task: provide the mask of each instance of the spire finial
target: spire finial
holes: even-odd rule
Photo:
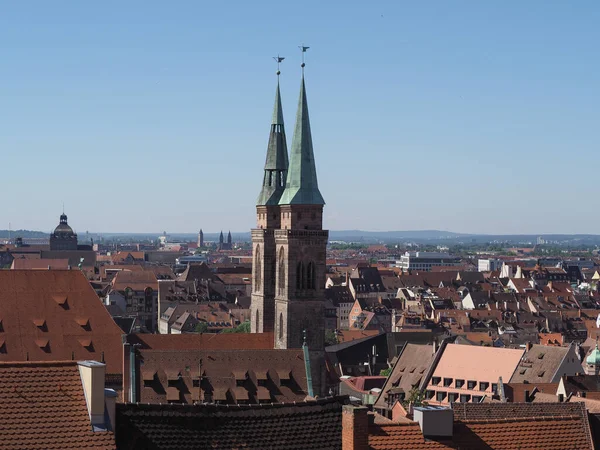
[[[272,58],[277,62],[277,70],[276,74],[277,74],[279,80],[280,71],[280,67],[281,61],[282,63],[285,58],[286,57],[280,57],[279,54],[275,57]]]
[[[310,47],[306,46],[305,47],[303,43],[302,45],[298,47],[301,49],[302,57],[302,61],[301,65],[302,71],[302,75],[304,75],[304,68],[305,66],[304,55],[306,52]]]

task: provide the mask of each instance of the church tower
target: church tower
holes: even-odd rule
[[[323,353],[324,345],[324,296],[328,231],[322,229],[323,208],[325,203],[318,187],[304,77],[304,64],[303,62],[300,94],[285,190],[279,199],[280,215],[280,229],[275,231],[276,257],[275,334],[275,349],[301,348],[304,340],[304,331],[306,331],[306,341],[312,354]]]
[[[203,231],[201,228],[198,234],[198,238],[197,242],[198,248],[203,248],[204,246],[204,238]]]
[[[261,192],[257,200],[257,228],[252,230],[253,262],[252,292],[251,299],[251,332],[255,333],[274,332],[274,300],[275,296],[276,266],[275,230],[280,228],[280,212],[279,201],[285,187],[286,175],[288,167],[288,157],[279,84],[279,69],[277,73],[278,78],[273,115],[269,138]]]

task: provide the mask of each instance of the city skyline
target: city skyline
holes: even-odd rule
[[[63,202],[74,228],[94,232],[151,232],[170,228],[192,233],[200,228],[246,230],[254,226],[253,204],[259,192],[276,79],[273,55],[284,55],[281,85],[284,116],[290,139],[300,80],[300,43],[310,45],[306,74],[320,187],[328,203],[323,224],[327,229],[398,230],[438,229],[464,233],[505,234],[593,233],[600,214],[586,207],[582,192],[593,191],[596,134],[593,127],[599,61],[593,58],[599,7],[590,1],[575,11],[567,5],[543,3],[484,5],[472,1],[461,5],[348,5],[344,9],[308,2],[300,12],[286,6],[279,12],[286,21],[272,21],[272,8],[266,4],[226,11],[185,2],[176,10],[149,3],[140,17],[135,6],[39,5],[33,10],[19,4],[3,10],[1,37],[12,45],[3,56],[0,93],[4,104],[1,118],[7,129],[0,137],[9,188],[1,226],[46,231],[55,227]],[[585,210],[586,221],[575,221],[567,210]],[[542,200],[551,193],[553,202]]]

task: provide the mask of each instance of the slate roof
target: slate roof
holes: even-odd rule
[[[0,362],[0,449],[12,450],[27,449],[115,449],[114,433],[105,431],[92,431],[78,366],[76,361],[59,362]]]
[[[103,356],[107,365],[107,373],[120,374],[122,370],[122,330],[117,326],[80,270],[7,270],[0,272],[0,339],[3,343],[0,347],[0,361],[26,361],[86,360],[90,359],[101,361]],[[86,346],[82,343],[90,341],[91,345]],[[43,348],[38,344],[47,343]]]
[[[308,450],[313,449],[318,450],[341,449],[342,436],[342,405],[348,401],[344,396],[290,404],[262,405],[251,405],[231,407],[216,405],[164,405],[118,404],[116,414],[117,429],[116,436],[118,447],[124,450],[146,448],[161,450],[246,449]]]

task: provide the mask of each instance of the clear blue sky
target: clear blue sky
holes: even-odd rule
[[[275,89],[275,54],[285,56],[281,83],[288,141],[290,147],[300,79],[298,44],[308,44],[306,81],[320,189],[326,201],[325,226],[331,229],[401,230],[426,229],[489,233],[600,233],[600,209],[597,204],[600,128],[600,2],[595,1],[306,1],[302,2],[228,1],[118,1],[84,2],[55,0],[0,3],[0,146],[4,192],[0,229],[9,226],[48,231],[56,225],[64,201],[71,225],[78,231],[135,232],[193,232],[198,229],[244,231],[254,226],[254,203],[259,193]]]

